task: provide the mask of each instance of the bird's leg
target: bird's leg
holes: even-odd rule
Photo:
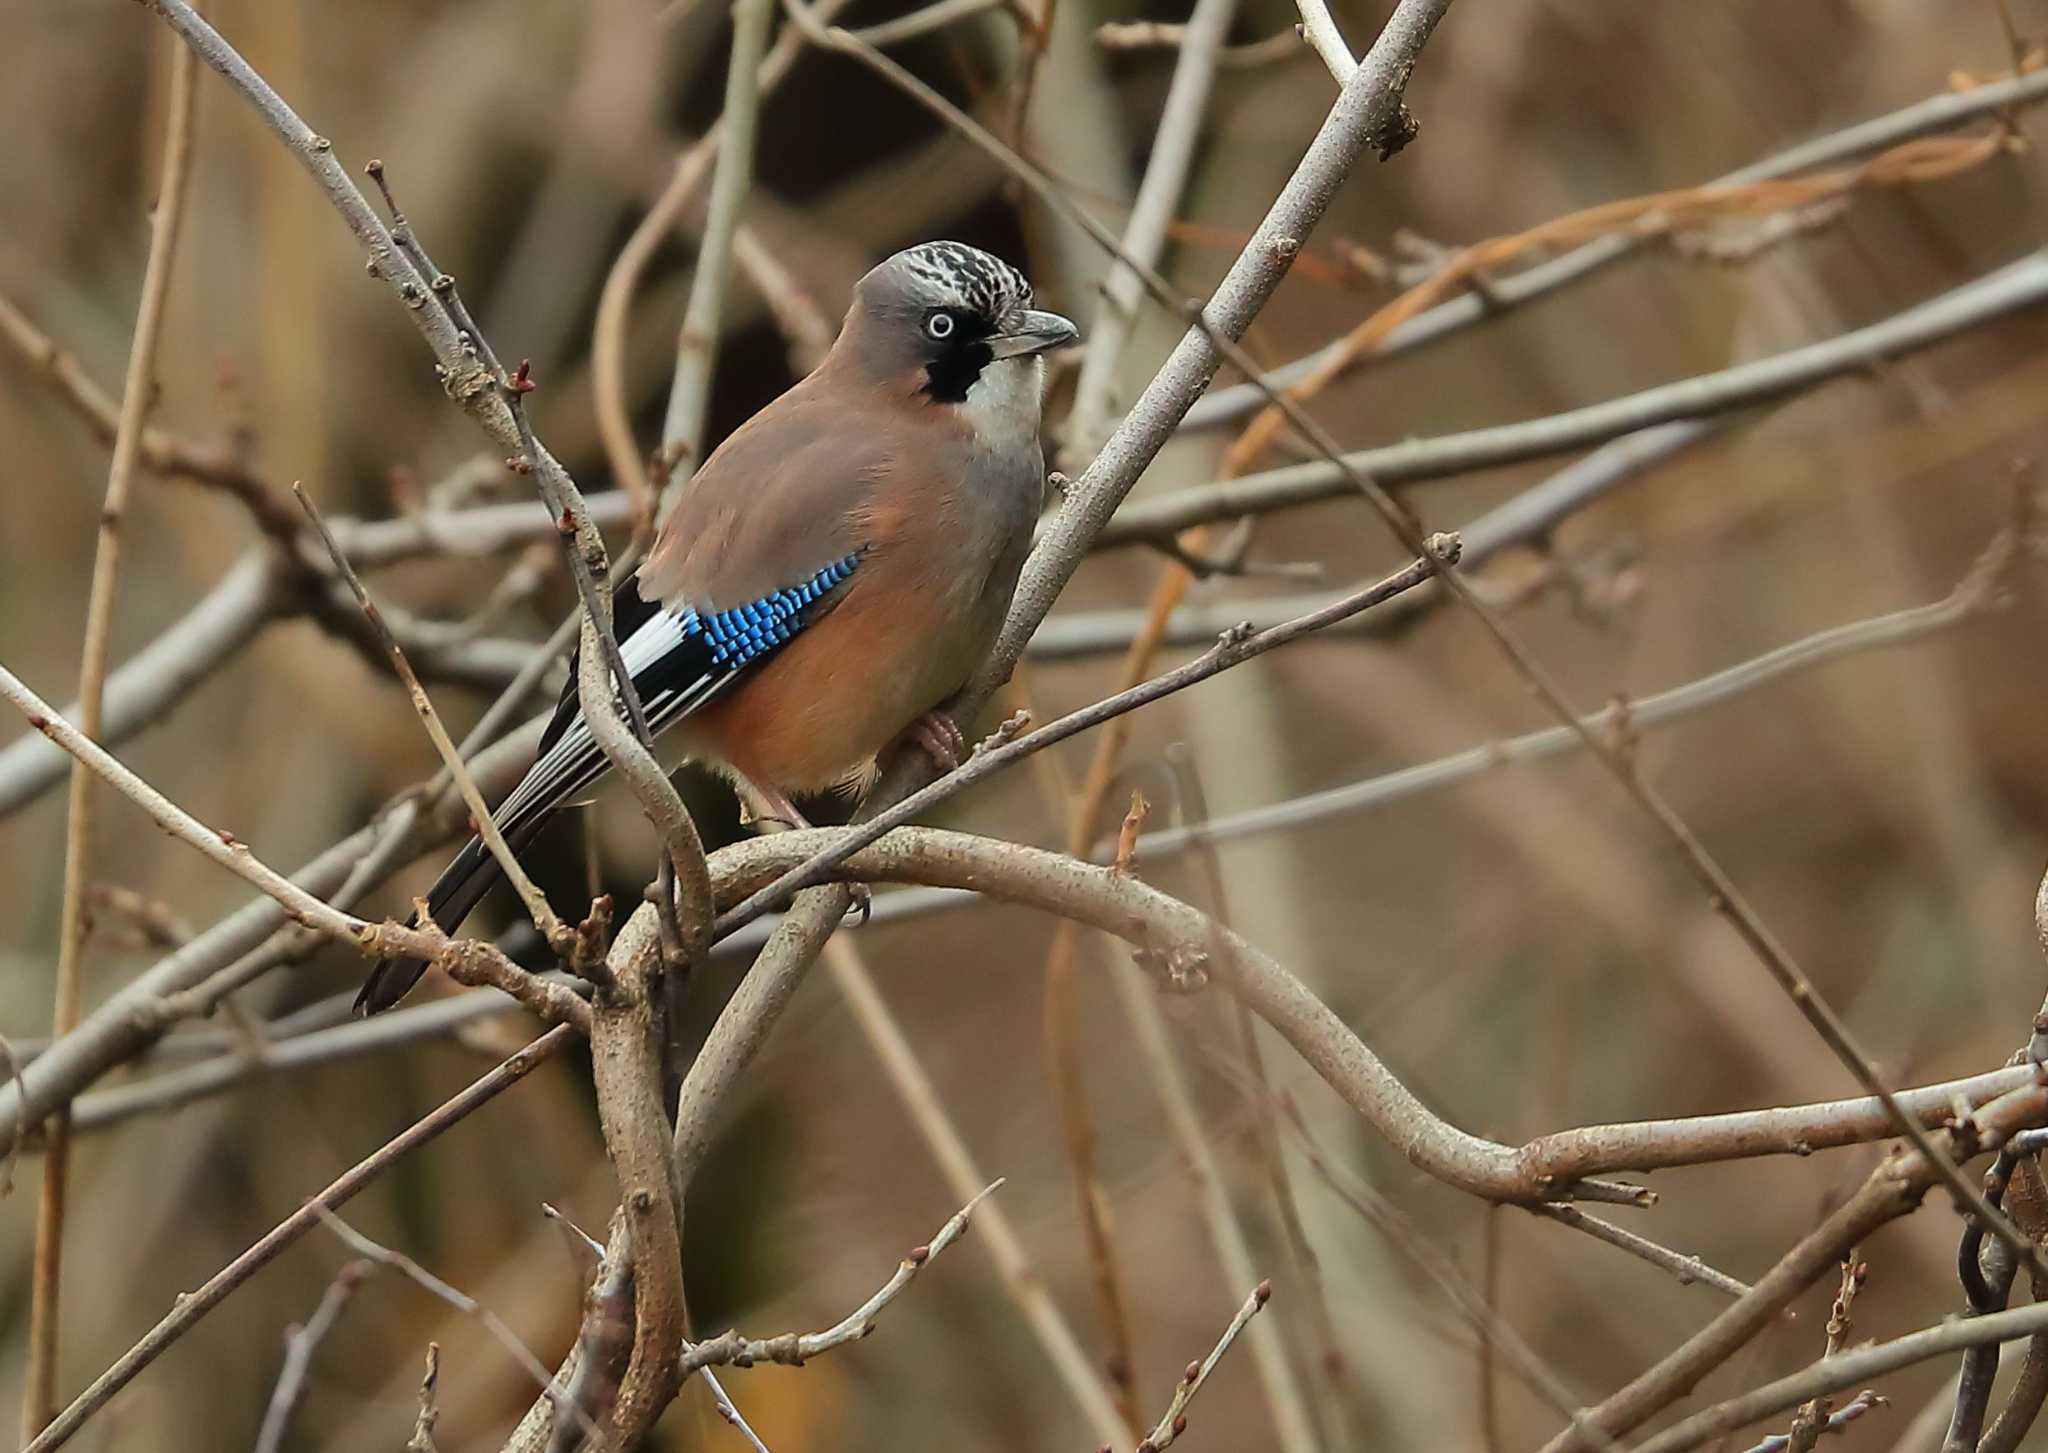
[[[919,717],[906,731],[906,737],[929,756],[941,773],[948,773],[958,768],[968,757],[969,749],[961,730],[952,718],[942,711],[930,711]]]
[[[740,793],[742,827],[753,828],[768,824],[778,824],[787,829],[806,829],[813,826],[787,795],[776,789],[749,781],[751,791]]]
[[[779,824],[790,829],[804,829],[812,826],[790,798],[777,789],[749,781],[746,785],[750,790],[740,792],[742,827],[754,827],[767,824]],[[865,883],[847,884],[854,899],[849,912],[857,916],[857,925],[865,925],[872,913],[872,892]]]

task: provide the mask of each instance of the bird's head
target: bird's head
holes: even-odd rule
[[[1064,316],[1034,308],[1031,286],[1015,268],[984,251],[956,242],[935,240],[897,253],[869,272],[857,286],[836,353],[848,354],[853,364],[889,386],[907,386],[939,403],[1021,403],[1027,393],[1034,420],[1042,381],[1042,354],[1075,341],[1079,330]]]

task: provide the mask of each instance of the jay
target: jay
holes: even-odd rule
[[[747,780],[779,815],[801,822],[788,797],[859,781],[893,740],[911,738],[953,766],[962,747],[956,728],[935,710],[965,684],[997,639],[1030,546],[1046,480],[1039,433],[1045,353],[1076,340],[1070,320],[1033,307],[1032,288],[1013,267],[978,249],[942,240],[899,251],[860,280],[836,343],[816,370],[733,432],[698,470],[665,520],[644,564],[614,595],[615,633],[652,729],[675,754]],[[609,765],[582,719],[574,666],[530,770],[492,815],[511,848],[521,850],[560,807],[583,798]],[[452,932],[500,874],[486,847],[474,836],[426,895],[433,922]],[[417,960],[379,962],[355,1000],[358,1014],[393,1007],[424,972]]]

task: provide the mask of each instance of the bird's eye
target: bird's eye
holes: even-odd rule
[[[924,326],[928,336],[935,340],[945,340],[955,332],[956,322],[952,315],[945,311],[934,311],[926,318]]]

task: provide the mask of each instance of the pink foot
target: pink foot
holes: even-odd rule
[[[963,734],[951,717],[935,710],[920,717],[908,728],[908,737],[930,757],[941,773],[954,771],[967,758],[969,750]]]

